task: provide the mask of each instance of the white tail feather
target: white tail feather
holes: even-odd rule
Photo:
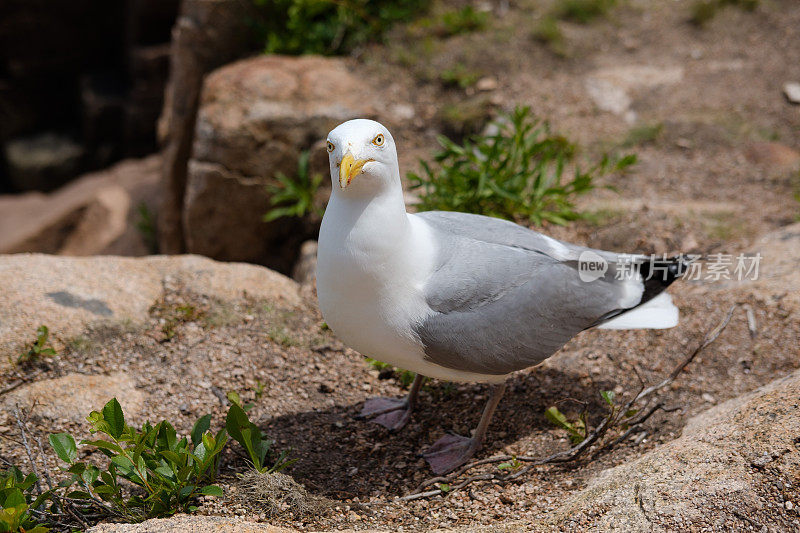
[[[599,329],[663,329],[675,327],[679,321],[679,310],[672,302],[672,297],[668,293],[664,292],[644,304],[620,315],[598,326]]]

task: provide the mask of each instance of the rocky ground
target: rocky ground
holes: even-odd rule
[[[671,412],[657,412],[639,431],[609,451],[597,450],[573,464],[537,467],[513,484],[479,483],[448,496],[403,503],[394,502],[431,475],[416,453],[448,431],[465,432],[475,424],[488,387],[432,382],[423,389],[419,409],[403,434],[391,435],[381,427],[352,419],[367,396],[404,394],[397,380],[382,376],[323,327],[311,285],[301,285],[261,267],[219,263],[193,256],[128,259],[105,257],[79,259],[34,255],[0,255],[0,357],[0,457],[25,465],[11,408],[17,405],[31,412],[31,428],[41,434],[63,430],[86,436],[84,416],[116,395],[132,422],[167,418],[185,433],[202,414],[213,413],[216,428],[223,423],[226,391],[235,390],[255,404],[250,417],[297,460],[289,473],[312,493],[337,502],[326,516],[268,518],[243,504],[235,476],[247,467],[232,446],[221,469],[226,498],[209,498],[199,513],[223,517],[185,517],[138,526],[99,525],[95,531],[221,530],[246,531],[357,529],[390,531],[456,528],[463,530],[729,530],[784,531],[800,528],[800,412],[800,347],[800,226],[792,223],[800,210],[793,197],[800,163],[800,110],[781,93],[785,82],[800,79],[799,12],[789,0],[762,2],[753,13],[726,7],[703,29],[687,23],[690,2],[629,1],[589,26],[563,22],[564,41],[556,49],[531,37],[548,6],[515,3],[504,12],[497,6],[486,29],[442,39],[420,24],[398,28],[386,45],[369,47],[344,63],[393,103],[402,166],[413,169],[419,156],[427,157],[437,132],[466,127],[475,107],[479,124],[490,111],[525,103],[583,146],[585,156],[608,150],[636,152],[640,162],[628,173],[609,182],[617,191],[600,190],[580,200],[582,208],[595,213],[595,220],[545,229],[554,236],[600,248],[648,252],[762,253],[759,281],[684,281],[670,289],[683,316],[679,327],[664,331],[591,331],[582,334],[542,366],[515,374],[479,457],[502,453],[541,456],[569,447],[566,433],[546,421],[543,410],[556,403],[571,418],[586,404],[590,424],[598,424],[606,412],[599,390],[614,390],[624,400],[640,387],[633,366],[649,384],[660,380],[695,347],[733,304],[739,304],[727,329],[658,397]],[[59,354],[24,366],[11,364],[45,323]],[[465,88],[445,87],[438,75],[459,63],[479,80]],[[751,332],[744,306],[752,308],[755,326]]]

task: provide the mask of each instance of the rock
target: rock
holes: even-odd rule
[[[794,170],[800,166],[800,153],[790,147],[778,142],[758,142],[748,146],[745,151],[745,155],[749,161],[761,165],[773,168],[777,170]]]
[[[250,522],[239,518],[227,518],[211,516],[176,515],[165,519],[152,519],[136,524],[100,524],[88,529],[86,533],[193,533],[201,531],[207,533],[288,533],[295,530],[282,528],[263,523]]]
[[[49,132],[32,137],[20,138],[8,141],[4,147],[10,181],[12,186],[20,191],[37,190],[50,190],[62,184],[77,174],[84,152],[81,146],[69,138],[52,132]]]
[[[188,162],[194,137],[196,117],[203,79],[208,72],[244,53],[247,48],[246,37],[249,33],[247,26],[248,19],[243,10],[244,3],[237,0],[184,0],[181,4],[181,11],[173,29],[169,79],[164,96],[164,108],[158,124],[158,136],[163,148],[164,165],[162,176],[162,204],[159,210],[159,245],[163,253],[179,253],[185,251],[182,217]]]
[[[685,428],[681,437],[654,450],[637,459],[605,471],[590,481],[587,487],[571,497],[543,521],[549,526],[566,527],[571,519],[585,520],[582,524],[586,529],[612,531],[693,530],[709,529],[742,530],[758,523],[756,530],[766,527],[770,530],[791,530],[791,517],[771,512],[770,487],[780,478],[791,479],[800,467],[800,451],[795,440],[800,433],[800,419],[797,415],[797,400],[800,395],[800,370],[794,373],[738,398],[727,401],[692,418]],[[767,469],[752,467],[753,460],[766,454],[774,459]]]
[[[316,235],[315,228],[298,219],[281,219],[266,224],[261,218],[271,207],[265,186],[273,182],[275,173],[296,174],[299,155],[305,150],[311,149],[310,172],[329,173],[323,140],[328,131],[341,122],[356,117],[373,117],[385,109],[386,103],[379,90],[350,62],[341,58],[260,56],[231,64],[214,71],[205,80],[197,122],[183,209],[184,236],[188,251],[219,259],[255,262],[289,273],[301,242]],[[387,127],[395,125],[389,118]]]
[[[784,84],[783,90],[784,94],[788,101],[793,104],[800,104],[800,83],[794,82],[788,82]]]
[[[144,255],[152,251],[145,235],[137,227],[142,215],[136,207],[142,205],[154,206],[161,159],[156,155],[144,159],[124,161],[106,170],[86,175],[50,194],[34,192],[18,195],[0,196],[0,253],[38,252],[71,255],[115,254],[128,255]]]
[[[130,376],[122,374],[97,375],[70,374],[59,378],[37,381],[14,390],[3,397],[3,409],[9,412],[17,405],[26,409],[36,405],[32,412],[34,416],[53,422],[63,422],[83,424],[87,415],[93,410],[100,410],[106,402],[115,397],[119,400],[128,419],[135,420],[141,413],[145,393],[135,388]]]
[[[269,299],[287,307],[299,306],[301,302],[297,284],[280,274],[258,266],[236,263],[220,263],[197,256],[158,256],[143,258],[104,257],[72,258],[43,255],[19,254],[0,256],[0,340],[0,345],[9,353],[18,353],[32,342],[39,325],[48,325],[54,345],[65,342],[82,333],[88,324],[99,322],[126,322],[141,323],[149,317],[149,310],[163,295],[165,280],[181,285],[193,293],[227,301],[241,299],[245,292],[249,297]],[[10,363],[4,356],[0,361],[0,371]]]
[[[318,244],[316,240],[308,240],[301,245],[299,257],[294,266],[292,273],[292,278],[298,283],[302,285],[315,285],[316,279],[317,256]]]
[[[636,116],[630,109],[632,99],[631,95],[639,91],[653,89],[660,86],[673,85],[681,82],[684,75],[684,69],[680,66],[669,66],[659,67],[647,65],[624,65],[598,69],[587,76],[584,83],[587,93],[600,110],[624,116],[628,122],[633,122]]]

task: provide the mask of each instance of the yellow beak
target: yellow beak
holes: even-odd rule
[[[361,173],[364,165],[373,160],[367,159],[363,159],[355,160],[351,153],[348,151],[343,158],[340,164],[339,171],[339,179],[341,189],[345,189],[356,176]]]

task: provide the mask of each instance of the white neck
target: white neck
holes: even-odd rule
[[[322,223],[320,242],[339,247],[357,250],[369,254],[373,262],[379,257],[387,258],[401,249],[409,234],[409,222],[402,195],[399,191],[387,189],[376,195],[367,195],[347,194],[351,191],[334,188]]]

